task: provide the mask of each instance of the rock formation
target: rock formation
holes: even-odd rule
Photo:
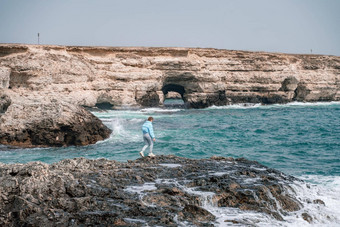
[[[99,124],[98,120],[77,106],[107,108],[121,108],[163,106],[164,99],[168,95],[182,98],[186,107],[197,108],[234,103],[283,103],[291,101],[327,101],[340,100],[340,57],[315,55],[295,55],[272,53],[190,48],[79,47],[8,44],[0,44],[0,137],[0,143],[22,145],[43,145],[47,146],[80,145],[91,143],[108,136],[108,129],[101,125],[89,127],[88,122]],[[58,123],[65,116],[73,121]],[[74,115],[69,113],[62,115],[63,110],[75,111]],[[44,115],[38,112],[44,110]],[[90,129],[84,131],[81,127]],[[172,95],[175,91],[177,96]],[[54,117],[60,120],[55,121]]]
[[[278,220],[284,220],[287,215],[297,215],[296,211],[300,210],[303,206],[290,187],[291,182],[296,179],[280,172],[266,167],[256,162],[240,159],[213,157],[209,159],[194,160],[172,156],[158,156],[154,158],[145,158],[123,163],[103,159],[95,160],[89,160],[82,158],[63,160],[57,163],[49,165],[38,162],[25,164],[0,164],[0,226],[94,226],[98,225],[109,226],[178,226],[182,224],[200,226],[212,226],[221,221],[237,223],[244,225],[256,225],[251,218],[246,216],[225,220],[219,220],[208,207],[229,207],[243,211],[254,211]],[[307,213],[303,213],[301,219],[307,217],[309,221],[313,222],[313,217]]]
[[[10,90],[10,95],[12,99],[23,97],[32,99],[43,96],[60,99],[69,102],[90,107],[101,105],[117,108],[145,106],[162,106],[165,95],[169,92],[178,92],[188,107],[201,108],[213,105],[225,105],[231,103],[283,103],[293,101],[329,101],[340,100],[340,57],[334,56],[310,55],[299,55],[272,53],[190,48],[143,48],[48,46],[0,44],[0,84],[4,88]]]
[[[111,132],[100,120],[82,107],[67,103],[55,100],[51,100],[51,102],[44,102],[41,100],[38,102],[33,102],[30,100],[24,99],[22,103],[19,102],[11,104],[9,99],[3,98],[8,96],[0,94],[1,99],[0,104],[0,144],[12,145],[17,146],[24,147],[41,146],[39,147],[54,146],[85,145],[91,144],[109,137]]]
[[[48,83],[43,82],[46,78],[46,70],[44,66],[39,64],[49,64],[48,61],[37,62],[29,57],[25,60],[21,59],[18,55],[27,53],[28,47],[11,45],[7,47],[0,45],[0,144],[19,146],[23,147],[42,146],[42,147],[51,146],[88,145],[109,137],[111,131],[96,117],[83,108],[78,106],[76,102],[68,102],[63,95],[49,89]],[[41,84],[40,88],[35,89],[30,86],[30,78],[36,74],[37,82]],[[18,59],[7,58],[8,54],[11,56],[16,55]]]

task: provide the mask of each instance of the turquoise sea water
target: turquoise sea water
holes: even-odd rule
[[[156,108],[137,110],[94,112],[113,132],[110,139],[85,147],[52,148],[40,149],[9,149],[2,146],[0,153],[0,161],[6,163],[25,163],[31,161],[42,161],[48,163],[52,163],[62,159],[82,156],[93,159],[102,157],[122,161],[139,158],[138,153],[143,145],[140,127],[148,116],[154,116],[154,128],[157,139],[154,148],[154,154],[171,154],[191,158],[204,158],[216,155],[222,156],[243,157],[259,162],[270,167],[278,169],[286,173],[296,175],[304,175],[308,174],[329,176],[340,175],[340,103],[326,103],[312,104],[294,103],[289,105],[253,106],[243,106],[239,105],[220,107],[213,107],[201,110],[169,109],[162,109]]]
[[[83,157],[92,159],[103,158],[125,161],[139,158],[139,152],[143,146],[141,127],[148,116],[154,116],[154,130],[157,138],[154,148],[155,155],[170,154],[191,158],[206,158],[215,155],[220,156],[245,157],[299,178],[305,180],[308,184],[297,182],[291,186],[305,208],[286,217],[284,224],[263,214],[252,213],[230,209],[225,210],[215,207],[210,207],[210,212],[217,213],[222,221],[233,212],[234,217],[250,219],[255,226],[304,226],[309,224],[301,218],[303,212],[311,213],[315,226],[340,226],[340,177],[340,101],[330,103],[292,103],[284,105],[272,105],[268,106],[254,105],[236,105],[220,107],[213,107],[199,110],[150,108],[138,110],[114,110],[103,112],[92,112],[97,116],[113,131],[110,138],[93,145],[82,147],[14,149],[0,145],[0,162],[7,163],[24,163],[34,161],[53,163],[66,158]],[[315,199],[322,199],[327,205],[323,206],[311,203]]]

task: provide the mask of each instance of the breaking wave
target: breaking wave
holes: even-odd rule
[[[213,106],[206,108],[209,109],[241,109],[258,108],[262,108],[266,109],[271,108],[300,107],[306,107],[321,106],[325,106],[340,105],[340,102],[336,101],[331,101],[333,102],[292,102],[284,104],[278,104],[264,105],[260,103],[255,103],[257,104],[251,103],[244,103],[234,104],[223,106]]]

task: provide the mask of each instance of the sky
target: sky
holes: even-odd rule
[[[193,47],[256,51],[311,54],[323,54],[340,56],[340,0],[174,0],[168,1],[160,0],[30,0],[0,0],[0,43],[15,43],[38,44],[38,32],[40,36],[40,44],[91,46],[140,46],[163,47]]]

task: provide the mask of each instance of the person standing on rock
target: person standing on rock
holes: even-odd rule
[[[149,117],[145,123],[143,124],[142,129],[143,134],[143,138],[145,145],[140,153],[141,156],[144,157],[144,152],[148,146],[150,147],[150,151],[148,156],[150,157],[154,157],[155,156],[152,152],[153,148],[153,142],[155,142],[156,141],[155,136],[153,131],[153,127],[152,123],[153,121],[153,117]]]

